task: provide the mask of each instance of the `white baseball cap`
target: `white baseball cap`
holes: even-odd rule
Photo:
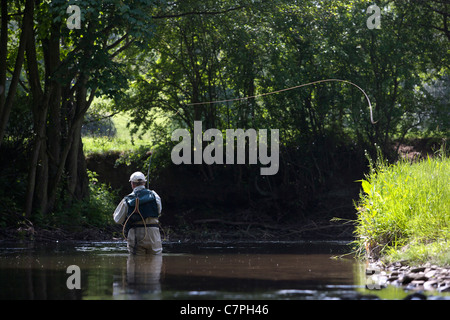
[[[134,172],[130,177],[130,182],[139,182],[146,181],[146,179],[145,175],[141,172],[137,171],[138,172]]]

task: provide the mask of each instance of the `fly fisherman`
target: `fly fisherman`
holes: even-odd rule
[[[158,254],[162,253],[162,248],[158,217],[161,213],[162,207],[161,199],[157,193],[152,190],[145,188],[146,178],[142,172],[135,172],[130,177],[131,187],[134,191],[123,198],[115,210],[113,217],[115,222],[124,225],[124,235],[127,240],[127,247],[130,253],[134,255],[153,254]]]

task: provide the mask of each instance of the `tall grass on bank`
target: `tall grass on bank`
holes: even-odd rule
[[[93,153],[103,153],[113,151],[119,151],[134,150],[144,145],[148,145],[152,144],[151,134],[147,133],[140,137],[137,133],[133,139],[127,124],[130,120],[130,116],[122,113],[112,117],[112,121],[116,129],[116,135],[113,137],[99,136],[101,137],[89,136],[83,136],[83,148],[86,155]]]
[[[390,165],[384,161],[379,161],[375,167],[371,163],[371,170],[365,180],[361,180],[363,191],[356,205],[358,212],[357,223],[355,231],[357,238],[356,242],[357,250],[361,255],[365,252],[377,258],[381,258],[388,261],[407,260],[414,264],[426,261],[434,262],[443,265],[450,265],[450,159],[445,156],[429,158],[412,164],[405,160],[399,162],[394,165]]]

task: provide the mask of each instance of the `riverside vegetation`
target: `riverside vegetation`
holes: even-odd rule
[[[351,238],[354,226],[329,223],[332,217],[355,220],[355,211],[351,200],[358,197],[360,185],[354,182],[368,169],[363,150],[374,156],[376,142],[387,156],[393,153],[392,144],[404,145],[409,137],[439,138],[449,136],[450,120],[448,109],[450,81],[449,70],[450,34],[447,19],[448,5],[440,0],[420,1],[380,1],[382,28],[372,29],[367,27],[369,0],[340,1],[336,0],[294,1],[213,0],[167,1],[77,0],[83,18],[80,30],[67,28],[67,1],[0,0],[0,236],[8,239],[18,230],[37,239],[41,227],[53,240],[64,229],[85,231],[88,227],[112,230],[111,211],[129,188],[126,183],[131,170],[148,170],[149,152],[152,148],[151,184],[165,200],[161,224],[178,228],[183,237],[214,233],[218,238],[226,235],[233,239],[251,235],[256,239],[281,239],[284,234],[295,239],[320,236],[328,239]],[[175,129],[193,130],[195,121],[202,121],[205,129],[279,129],[279,170],[276,175],[259,176],[260,165],[174,165],[169,159],[174,146],[171,135]],[[375,124],[371,124],[366,100],[355,88],[344,83],[324,83],[268,95],[272,92],[319,80],[332,78],[350,81],[365,90],[372,101]],[[228,99],[227,103],[201,104],[206,102]],[[374,237],[374,247],[385,244]],[[131,135],[123,135],[123,129],[131,130]],[[256,97],[251,99],[233,100],[238,97]],[[118,121],[112,126],[112,115]]]
[[[357,204],[358,215],[355,232],[357,236],[356,244],[358,254],[366,253],[368,257],[378,259],[391,264],[397,261],[407,262],[414,265],[429,263],[445,266],[450,266],[450,160],[443,151],[440,156],[430,157],[414,163],[404,160],[392,165],[384,160],[378,161],[376,165],[370,164],[370,171],[362,182],[363,191]]]
[[[407,290],[450,292],[450,184],[450,160],[446,155],[443,147],[440,156],[426,159],[412,163],[406,159],[391,165],[381,157],[375,167],[370,160],[370,170],[365,180],[361,180],[363,191],[360,195],[360,200],[356,205],[358,212],[355,231],[357,238],[355,242],[358,254],[363,255],[371,261],[366,271],[371,283],[368,288],[380,288],[389,285],[401,286]],[[426,299],[425,295],[419,294],[421,299]]]

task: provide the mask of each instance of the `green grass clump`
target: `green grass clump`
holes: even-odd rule
[[[423,160],[412,164],[406,161],[400,161],[394,165],[390,165],[383,161],[379,162],[376,167],[372,167],[365,180],[361,180],[363,191],[356,206],[358,211],[357,224],[355,229],[357,250],[360,254],[365,252],[377,258],[382,258],[389,261],[402,260],[407,260],[414,264],[429,261],[450,266],[450,161],[448,157],[442,156]]]

